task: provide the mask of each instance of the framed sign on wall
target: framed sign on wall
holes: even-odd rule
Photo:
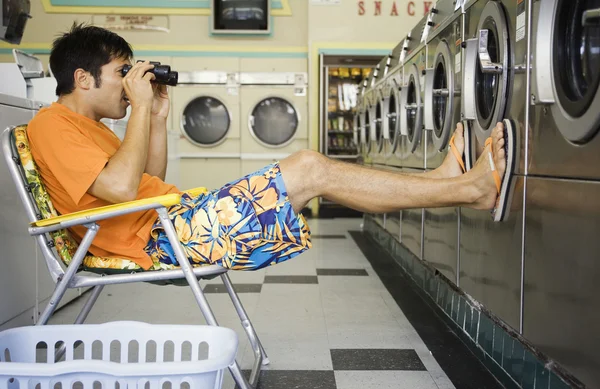
[[[211,0],[211,29],[210,33],[216,35],[270,35],[272,31],[271,5],[269,0]]]

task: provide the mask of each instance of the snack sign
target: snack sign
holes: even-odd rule
[[[407,14],[412,17],[418,13],[423,12],[423,15],[427,14],[433,6],[433,1],[408,1],[394,0],[390,1],[380,0],[359,0],[357,3],[358,16],[398,16],[401,14]]]

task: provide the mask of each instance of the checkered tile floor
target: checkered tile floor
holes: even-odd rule
[[[313,236],[313,249],[290,261],[256,272],[229,272],[230,276],[272,362],[261,374],[259,388],[336,389],[446,389],[455,387],[443,371],[347,231],[360,229],[361,219],[309,220]],[[149,284],[106,286],[87,322],[96,323],[119,320],[135,320],[165,324],[203,324],[204,321],[188,287],[162,287]],[[243,369],[250,369],[253,357],[244,331],[219,278],[203,283],[204,290],[220,325],[235,329],[240,339],[237,359]],[[80,299],[59,311],[51,320],[51,324],[72,322],[84,301]],[[223,388],[232,389],[236,386],[227,372]]]

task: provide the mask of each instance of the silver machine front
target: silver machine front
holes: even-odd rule
[[[518,331],[522,330],[522,280],[523,228],[524,168],[523,164],[527,141],[525,130],[526,126],[528,75],[523,69],[528,59],[527,9],[528,1],[503,1],[481,0],[467,2],[464,7],[465,29],[463,56],[462,118],[472,135],[471,154],[473,162],[482,154],[485,141],[490,135],[497,122],[509,118],[517,128],[517,163],[515,173],[513,195],[508,219],[501,223],[494,223],[489,212],[462,208],[460,216],[460,274],[458,282],[460,287],[491,310],[508,325]]]
[[[426,170],[433,170],[441,165],[448,151],[449,141],[461,117],[462,62],[463,14],[454,12],[453,2],[438,2],[427,17],[429,30],[427,38],[427,68],[425,72],[424,115],[425,166]],[[431,264],[452,283],[458,284],[459,238],[459,207],[425,209],[423,219],[423,259]]]
[[[528,149],[525,231],[526,239],[524,262],[524,305],[523,334],[539,349],[550,356],[588,387],[600,387],[600,339],[597,335],[597,328],[600,321],[600,297],[596,283],[600,275],[600,241],[597,236],[600,229],[600,45],[600,0],[550,0],[532,3],[532,63],[530,133]]]

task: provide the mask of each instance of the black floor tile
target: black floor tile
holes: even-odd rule
[[[318,284],[318,276],[298,275],[286,276],[280,275],[266,275],[264,279],[264,284]]]
[[[413,349],[331,349],[331,355],[333,368],[335,371],[344,370],[399,370],[422,371],[426,369],[419,357]]]
[[[262,284],[233,284],[235,292],[240,293],[260,293],[262,288]],[[222,284],[207,284],[202,291],[205,293],[227,293],[226,287]]]
[[[263,370],[260,374],[256,389],[282,389],[286,388],[295,389],[337,389],[333,371],[303,370]],[[249,377],[250,371],[244,370],[245,377]],[[240,388],[236,384],[236,389]]]
[[[348,238],[344,235],[311,235],[311,239],[346,239]]]
[[[317,275],[320,276],[367,276],[369,275],[365,269],[338,269],[325,268],[321,269],[316,269]]]

